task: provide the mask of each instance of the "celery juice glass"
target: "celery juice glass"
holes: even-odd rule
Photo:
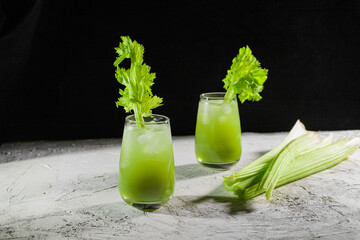
[[[205,93],[200,95],[200,99],[197,117],[195,137],[195,150],[197,159],[199,163],[207,167],[225,170],[228,169],[239,161],[241,154],[241,131],[240,120],[237,101],[236,97],[228,101],[224,101],[225,92],[215,92],[213,93]]]
[[[169,200],[173,193],[175,181],[174,160],[171,132],[169,118],[165,116],[153,114],[144,116],[144,122],[136,122],[134,115],[127,116],[125,120],[125,124],[122,143],[119,166],[119,172],[118,185],[120,193],[125,202],[134,207],[144,211],[153,211],[159,208]]]

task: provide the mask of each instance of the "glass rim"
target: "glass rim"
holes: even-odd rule
[[[204,93],[200,94],[200,100],[224,100],[225,98],[226,92],[206,92],[208,93]],[[236,96],[232,99],[232,100],[236,99]]]
[[[125,123],[136,124],[154,125],[163,124],[169,124],[170,120],[170,118],[164,115],[158,114],[147,114],[143,115],[143,118],[147,118],[151,117],[156,118],[163,118],[159,121],[146,121],[142,122],[138,121],[135,120],[135,116],[136,115],[132,114],[125,117]]]

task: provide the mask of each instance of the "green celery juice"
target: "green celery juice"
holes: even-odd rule
[[[142,210],[155,210],[168,201],[173,194],[175,181],[174,162],[171,132],[169,124],[147,124],[143,127],[138,127],[137,125],[125,124],[120,157],[118,186],[122,197],[129,204]]]
[[[206,94],[202,94],[199,103],[195,136],[195,151],[198,162],[203,165],[209,167],[223,169],[227,169],[239,161],[241,154],[241,131],[240,120],[237,101],[235,97],[231,102],[224,102],[223,99],[224,93],[210,93]]]

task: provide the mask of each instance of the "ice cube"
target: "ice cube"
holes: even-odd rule
[[[227,119],[227,117],[225,116],[221,116],[218,121],[221,123],[225,122]]]
[[[138,142],[142,144],[148,142],[150,139],[151,141],[151,139],[153,135],[150,131],[145,131],[145,132],[137,137]]]
[[[230,104],[226,103],[223,103],[222,106],[222,111],[226,114],[230,113],[231,112],[231,108]]]
[[[160,143],[159,145],[159,140],[157,139],[153,141],[148,143],[144,148],[144,153],[151,155],[157,154],[159,151],[161,147]]]

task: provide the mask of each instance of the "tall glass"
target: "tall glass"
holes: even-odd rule
[[[172,141],[169,118],[161,115],[151,114],[144,117],[145,123],[136,122],[134,115],[127,116],[125,120],[125,124],[122,143],[119,166],[119,172],[118,187],[121,195],[125,202],[134,207],[146,211],[153,211],[157,209],[167,202],[173,194],[175,181],[174,161]]]
[[[200,99],[197,118],[195,137],[195,149],[198,162],[203,165],[208,167],[225,170],[229,168],[239,161],[241,154],[241,131],[240,120],[237,101],[236,97],[228,101],[224,101],[225,92],[215,92],[213,93],[205,93],[200,95]]]

